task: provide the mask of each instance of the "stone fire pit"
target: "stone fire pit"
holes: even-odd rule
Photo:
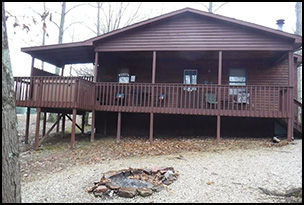
[[[175,171],[173,167],[155,167],[151,169],[147,168],[141,168],[135,169],[131,168],[127,169],[123,169],[118,171],[110,171],[103,174],[102,178],[98,182],[94,182],[94,186],[88,190],[89,193],[93,193],[95,197],[108,197],[112,198],[115,194],[122,197],[131,198],[137,195],[137,194],[144,197],[148,196],[163,189],[165,185],[169,185],[177,179],[178,175]]]

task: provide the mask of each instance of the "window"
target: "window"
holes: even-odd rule
[[[130,80],[129,75],[128,73],[120,73],[118,76],[118,82],[121,83],[129,83],[129,78]]]
[[[245,85],[247,84],[246,71],[245,69],[232,69],[230,70],[229,81],[229,85]],[[246,92],[245,88],[230,88],[229,93],[231,95],[236,95],[240,92]]]
[[[197,84],[197,70],[185,70],[184,73],[184,84]]]
[[[189,84],[187,85],[193,84],[191,85],[196,84],[197,84],[197,70],[184,70],[184,84]],[[194,87],[190,87],[186,86],[188,87],[184,87],[184,90],[191,92],[196,90],[198,88]]]

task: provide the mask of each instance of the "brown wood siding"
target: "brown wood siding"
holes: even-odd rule
[[[211,82],[216,85],[218,81],[218,52],[206,52],[202,53],[198,52],[194,52],[190,54],[186,52],[157,52],[156,69],[156,83],[183,83],[184,70],[188,69],[197,70],[197,84],[204,84],[205,81]],[[272,59],[264,59],[259,55],[249,58],[239,59],[231,58],[230,51],[223,52],[222,80],[222,84],[229,84],[229,73],[230,69],[245,69],[247,72],[247,85],[288,85],[288,64],[286,60],[276,65],[272,65]],[[124,59],[113,56],[111,57],[102,53],[100,60],[100,65],[98,75],[98,82],[118,82],[118,74],[120,69],[129,69],[130,75],[135,75],[136,79],[135,83],[151,83],[152,75],[152,52],[146,52],[144,57],[132,57],[134,56],[138,56],[140,52],[134,52],[134,54],[130,54]],[[202,58],[194,59],[202,54]],[[235,53],[236,57],[240,53]]]
[[[232,24],[225,23],[205,17],[198,16],[193,14],[183,14],[158,22],[154,23],[99,41],[96,45],[96,51],[110,51],[153,50],[235,50],[292,50],[292,43],[279,38],[243,27]]]

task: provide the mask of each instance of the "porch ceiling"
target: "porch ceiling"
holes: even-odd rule
[[[94,54],[94,50],[92,46],[82,45],[75,45],[61,44],[63,45],[46,46],[36,47],[22,48],[21,51],[31,55],[31,56],[40,60],[54,65],[60,67],[64,66],[66,64],[90,63],[94,62],[95,55]]]

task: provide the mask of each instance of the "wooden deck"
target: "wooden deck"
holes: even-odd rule
[[[32,107],[53,108],[62,109],[67,108],[72,109],[121,112],[162,113],[196,115],[214,115],[229,116],[252,117],[287,118],[290,116],[288,112],[290,105],[289,99],[292,95],[292,88],[287,86],[265,86],[257,85],[253,86],[207,85],[200,84],[200,85],[136,83],[125,84],[113,82],[102,82],[94,83],[79,77],[38,76],[40,77],[15,77],[15,84],[14,86],[17,106]]]

